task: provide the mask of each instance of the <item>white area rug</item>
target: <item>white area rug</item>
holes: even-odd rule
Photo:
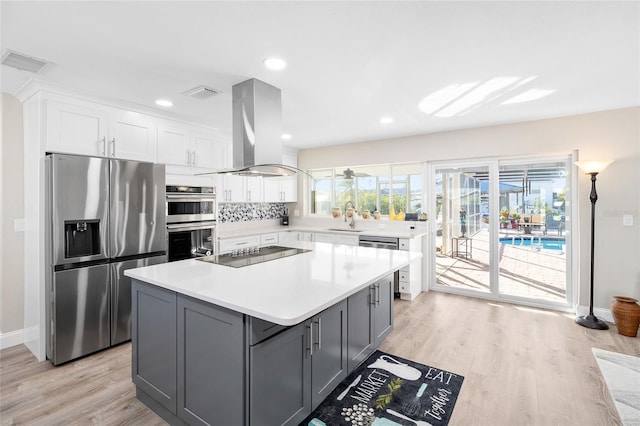
[[[628,426],[640,426],[640,358],[594,348],[592,348],[595,358],[604,378],[623,425]]]

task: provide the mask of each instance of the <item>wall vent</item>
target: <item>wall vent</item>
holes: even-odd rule
[[[189,90],[183,93],[188,96],[199,99],[206,99],[216,95],[222,93],[221,91],[202,85]]]
[[[15,68],[21,71],[26,71],[34,73],[39,73],[46,69],[51,64],[46,61],[17,52],[5,49],[1,57],[1,63],[4,65]]]

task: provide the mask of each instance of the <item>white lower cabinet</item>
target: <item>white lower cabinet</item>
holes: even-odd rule
[[[315,242],[315,236],[313,232],[293,231],[283,231],[279,233],[280,242],[282,243],[292,241],[302,241]]]
[[[260,245],[263,246],[268,246],[275,245],[279,244],[279,237],[278,233],[271,233],[267,234],[261,234],[260,237]]]
[[[242,250],[254,247],[257,247],[261,245],[260,235],[252,235],[250,236],[238,237],[234,238],[222,239],[219,241],[218,248],[218,253],[223,254],[231,252],[235,250]]]
[[[404,267],[399,270],[399,290],[401,299],[406,300],[413,300],[422,290],[422,266],[421,259],[413,261],[410,265]],[[399,239],[399,250],[408,251],[422,252],[422,237],[416,237],[409,239]]]
[[[314,233],[314,242],[325,242],[335,244],[339,244],[355,246],[359,245],[359,237],[356,235],[346,235],[331,233]]]

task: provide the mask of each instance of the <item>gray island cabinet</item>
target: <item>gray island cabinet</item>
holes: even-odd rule
[[[133,280],[132,375],[138,398],[170,424],[213,425],[297,425],[360,363],[383,341],[393,328],[393,275],[389,275],[327,308],[301,323],[291,326],[279,325],[137,280]]]
[[[302,253],[244,267],[235,268],[196,260],[186,260],[128,270],[124,273],[132,279],[132,376],[138,399],[171,424],[242,426],[296,425],[308,415],[361,363],[368,357],[393,329],[393,273],[422,257],[420,253],[324,243],[294,242],[286,246],[305,249]]]

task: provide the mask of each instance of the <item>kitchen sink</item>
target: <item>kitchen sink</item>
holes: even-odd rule
[[[328,231],[332,231],[349,232],[356,232],[356,233],[365,231],[362,229],[353,229],[335,228],[329,228]]]

